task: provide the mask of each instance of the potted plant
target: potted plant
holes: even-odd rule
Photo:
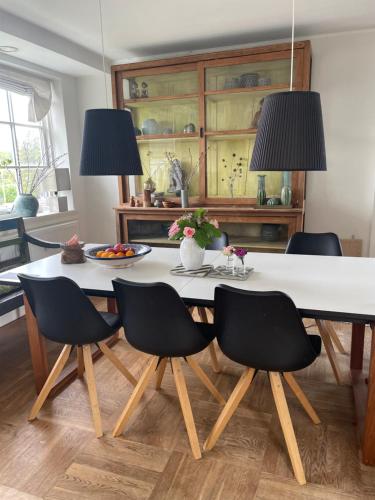
[[[214,238],[220,237],[221,232],[218,228],[218,222],[215,220],[210,220],[207,215],[207,210],[200,208],[193,213],[187,213],[172,223],[169,229],[168,235],[170,240],[181,240],[180,253],[181,263],[186,270],[194,270],[198,269],[202,266],[204,258],[205,248],[212,242]]]
[[[28,143],[24,143],[20,152],[23,158],[23,165],[10,166],[12,162],[9,158],[0,162],[0,168],[6,168],[15,178],[18,194],[14,202],[12,212],[16,215],[23,217],[35,217],[38,211],[39,205],[38,199],[34,195],[37,189],[59,164],[61,164],[66,154],[62,154],[55,158],[52,158],[52,148],[47,149],[40,157],[37,162],[33,161],[33,145]]]

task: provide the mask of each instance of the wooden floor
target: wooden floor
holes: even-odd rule
[[[27,423],[27,414],[35,397],[23,319],[0,329],[0,499],[34,500],[91,499],[171,499],[232,500],[329,499],[342,500],[375,498],[375,468],[362,466],[359,460],[352,393],[348,375],[349,356],[338,355],[349,385],[338,387],[335,382],[325,353],[307,370],[299,372],[296,377],[320,416],[323,424],[316,426],[312,424],[287,388],[286,392],[308,483],[301,488],[294,479],[273,402],[267,376],[260,374],[214,449],[197,462],[192,457],[171,373],[167,368],[161,391],[157,393],[151,386],[122,437],[112,439],[111,431],[131,391],[130,383],[104,358],[94,363],[105,435],[101,440],[94,437],[87,393],[81,380],[77,380],[43,408],[38,419],[31,423]],[[201,446],[219,414],[220,407],[185,364],[184,368]],[[219,354],[224,373],[216,375],[211,369],[207,352],[197,358],[224,396],[228,397],[242,369]],[[144,367],[146,358],[121,340],[114,349],[136,377]],[[349,327],[340,325],[340,337],[349,348]],[[52,362],[57,352],[54,346],[50,354]]]

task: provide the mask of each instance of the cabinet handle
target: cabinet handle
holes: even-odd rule
[[[204,128],[202,127],[200,127],[200,138],[203,138],[204,134]]]

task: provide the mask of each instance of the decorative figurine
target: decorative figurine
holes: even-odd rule
[[[166,152],[166,157],[170,165],[169,180],[170,184],[168,190],[169,193],[175,193],[180,192],[183,187],[183,175],[184,177],[182,166],[180,161],[175,156],[174,158],[170,152]]]
[[[150,175],[147,180],[144,183],[144,190],[149,190],[152,194],[156,189],[156,185],[153,179],[152,179]]]
[[[133,99],[139,98],[140,95],[138,85],[135,79],[134,78],[130,78],[129,81],[129,86],[130,98]]]
[[[135,205],[136,205],[134,196],[131,196],[130,203],[130,207],[135,207]]]
[[[142,82],[141,87],[142,87],[141,96],[143,98],[147,98],[149,97],[148,90],[148,84],[146,82]]]
[[[194,124],[193,123],[189,123],[184,126],[183,133],[194,133],[196,130],[196,128]]]
[[[259,103],[259,108],[258,110],[255,114],[253,118],[251,123],[250,128],[258,128],[259,119],[261,114],[264,98],[262,98]]]
[[[136,207],[141,207],[142,205],[141,201],[138,199],[136,201]]]

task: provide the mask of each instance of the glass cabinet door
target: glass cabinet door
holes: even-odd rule
[[[268,94],[289,89],[290,69],[290,59],[284,56],[284,58],[270,61],[260,61],[255,57],[249,58],[249,62],[243,63],[243,58],[232,59],[226,64],[225,60],[216,65],[209,63],[205,68],[205,132],[207,152],[206,163],[206,193],[208,198],[225,199],[247,199],[256,200],[260,172],[249,172],[249,166],[252,154],[263,100]],[[265,172],[265,186],[267,199],[272,198],[275,204],[279,203],[282,184],[282,172]]]
[[[144,183],[151,178],[155,192],[164,197],[180,197],[180,182],[182,175],[189,180],[189,196],[198,196],[199,176],[199,115],[198,72],[195,65],[187,64],[185,68],[177,67],[154,69],[154,75],[147,71],[142,74],[132,72],[123,79],[123,106],[131,111],[141,159],[144,175],[136,178],[135,186],[137,195],[143,193]]]

